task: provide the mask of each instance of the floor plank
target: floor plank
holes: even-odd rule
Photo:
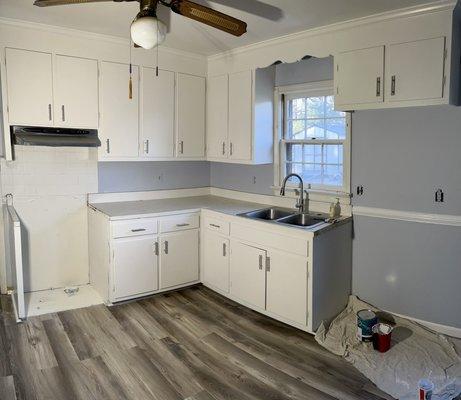
[[[391,400],[348,363],[320,347],[311,335],[254,312],[206,288],[200,286],[111,307],[97,306],[34,317],[21,324],[15,324],[11,316],[9,300],[3,296],[0,300],[0,399],[11,400],[278,400]]]

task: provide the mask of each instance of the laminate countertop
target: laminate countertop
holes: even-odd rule
[[[204,196],[199,196],[149,200],[96,203],[90,203],[89,206],[101,212],[106,215],[112,220],[116,220],[132,218],[139,218],[166,215],[174,213],[197,212],[203,209],[207,209],[229,215],[235,216],[242,213],[271,207],[272,205],[241,201],[217,196],[208,195]],[[311,228],[306,228],[291,226],[289,227],[293,229],[299,229],[312,232],[317,235],[351,220],[351,217],[341,217],[334,224],[330,223],[324,223]]]

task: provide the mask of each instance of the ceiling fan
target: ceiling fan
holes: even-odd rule
[[[165,24],[157,18],[157,8],[158,4],[170,8],[173,12],[213,27],[220,30],[236,36],[242,36],[246,31],[247,25],[245,22],[210,8],[194,2],[186,0],[35,0],[34,5],[41,7],[72,4],[90,3],[107,1],[124,2],[138,1],[140,4],[140,11],[136,16],[131,25],[131,36],[134,43],[138,46],[146,49],[150,49],[162,43],[166,37],[167,28]]]

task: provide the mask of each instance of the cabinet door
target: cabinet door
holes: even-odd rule
[[[51,54],[46,53],[6,48],[6,63],[9,121],[10,125],[53,126],[52,96],[52,58]]]
[[[266,256],[266,252],[258,248],[236,241],[232,241],[231,245],[232,247],[230,273],[230,293],[245,303],[256,306],[261,309],[265,309],[265,269],[264,264]]]
[[[160,286],[163,289],[196,281],[199,279],[199,234],[198,230],[190,230],[166,235],[161,238]]]
[[[178,74],[177,81],[177,109],[178,149],[177,153],[179,158],[203,158],[205,153],[205,78],[183,74]]]
[[[113,286],[115,299],[139,295],[158,290],[158,257],[155,253],[156,249],[155,243],[158,239],[151,236],[140,236],[127,238],[117,239],[113,241],[113,269],[114,275]]]
[[[353,109],[353,105],[358,105],[378,103],[382,103],[384,99],[383,89],[384,67],[384,46],[380,46],[371,48],[344,52],[335,57],[335,85],[336,89],[335,100],[336,109],[341,109],[340,105],[346,105],[348,109]]]
[[[203,278],[205,282],[224,292],[229,293],[229,240],[210,232],[205,232],[204,239],[204,265]]]
[[[139,70],[137,66],[133,66],[132,73],[132,99],[129,98],[129,65],[109,62],[101,62],[101,112],[100,135],[102,143],[100,150],[100,154],[103,158],[112,157],[138,157],[138,96]]]
[[[174,131],[175,109],[175,76],[174,72],[160,70],[158,77],[154,68],[142,67],[140,96],[141,100],[140,105],[140,121],[141,153],[144,157],[153,158],[170,158],[174,156]]]
[[[391,102],[398,101],[433,99],[443,98],[444,72],[445,50],[445,38],[441,37],[439,38],[389,45],[386,51],[386,71],[388,71],[386,77],[386,99]]]
[[[267,255],[266,265],[267,273],[266,277],[267,281],[267,299],[266,310],[289,320],[301,324],[306,325],[307,321],[307,273],[308,267],[306,258],[284,252],[274,251],[270,250]]]
[[[227,141],[228,129],[228,75],[221,75],[223,76],[212,77],[208,79],[207,84],[207,157],[215,159],[224,159],[228,157],[228,145]]]
[[[55,94],[54,98],[55,120],[55,125],[64,127],[85,128],[98,128],[98,65],[96,60],[78,58],[59,55],[55,57]]]
[[[253,125],[252,121],[253,109],[253,100],[252,96],[253,90],[253,86],[252,71],[244,71],[229,75],[229,154],[231,159],[238,160],[251,160],[252,156],[252,145]]]

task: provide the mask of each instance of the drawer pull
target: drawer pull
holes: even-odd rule
[[[214,224],[213,223],[209,224],[210,226],[216,228],[220,229],[222,227],[220,225]]]
[[[142,232],[147,230],[144,228],[140,228],[138,229],[131,229],[131,232],[135,233],[136,232]]]
[[[226,257],[227,253],[227,248],[226,243],[223,243],[223,257]]]
[[[190,226],[190,224],[188,223],[183,223],[181,224],[176,224],[177,227],[183,227]]]
[[[154,252],[157,257],[159,254],[159,243],[157,242],[155,242],[154,247]]]

